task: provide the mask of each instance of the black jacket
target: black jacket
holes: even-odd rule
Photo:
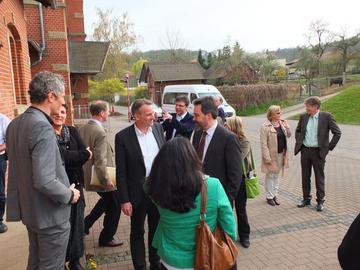
[[[229,131],[219,124],[214,133],[207,150],[205,156],[203,163],[203,170],[205,174],[219,179],[223,186],[230,202],[234,200],[237,195],[242,179],[241,153],[239,140],[235,134]],[[196,150],[198,148],[202,130],[198,130],[194,133],[193,144]]]
[[[165,137],[166,141],[171,140],[174,129],[176,129],[175,137],[180,135],[187,138],[190,138],[191,134],[193,131],[195,124],[194,120],[193,122],[193,117],[194,116],[189,113],[186,114],[184,118],[180,121],[176,121],[176,113],[171,113],[172,117],[173,117],[171,121],[167,120],[162,123],[163,128],[166,134]]]
[[[76,128],[72,126],[68,126],[70,134],[70,141],[65,145],[60,145],[59,148],[65,162],[65,169],[69,179],[70,184],[75,184],[77,189],[79,189],[83,196],[84,176],[82,167],[85,162],[89,159],[90,153],[86,149],[86,147],[83,142]]]
[[[145,180],[146,172],[144,161],[139,142],[138,141],[134,125],[132,125],[117,133],[115,137],[115,151],[116,173],[117,188],[118,188],[121,203],[131,202],[134,208],[140,202],[144,195],[143,186]],[[160,149],[165,142],[164,134],[162,126],[158,123],[154,123],[152,130],[156,141]]]

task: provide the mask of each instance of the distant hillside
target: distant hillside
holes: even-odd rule
[[[152,51],[147,51],[142,53],[142,58],[143,58],[151,62],[169,62],[171,58],[171,51],[169,50],[150,50]],[[180,49],[175,51],[176,57],[181,62],[190,62],[193,60],[197,60],[198,51],[194,51],[182,49]]]
[[[299,48],[285,48],[283,49],[279,49],[273,52],[276,56],[277,58],[281,59],[285,58],[287,61],[287,62],[300,58],[300,53],[298,49]]]

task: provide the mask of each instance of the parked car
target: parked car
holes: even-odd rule
[[[220,96],[223,100],[223,108],[225,112],[227,117],[231,117],[231,116],[235,115],[235,111],[233,107],[229,105],[218,89],[214,85],[196,84],[192,85],[173,85],[165,86],[163,93],[162,100],[162,109],[170,113],[175,113],[175,100],[177,96],[181,96],[183,95],[187,96],[190,102],[188,110],[191,114],[193,111],[193,101],[198,98],[205,96]]]
[[[153,102],[152,106],[155,113],[155,115],[156,121],[160,122],[163,121],[163,110],[158,106],[154,103]],[[132,114],[131,116],[131,120],[134,120],[134,118]],[[133,103],[131,103],[130,107],[132,107]]]

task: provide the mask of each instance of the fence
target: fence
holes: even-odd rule
[[[88,119],[90,118],[90,114],[89,107],[88,105],[74,105],[73,108],[74,119]]]

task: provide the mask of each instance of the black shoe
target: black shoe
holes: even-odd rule
[[[310,206],[311,205],[311,201],[308,199],[303,199],[297,206],[297,207],[302,208],[306,206]]]
[[[274,200],[272,199],[267,199],[267,203],[272,206],[275,206],[276,204]]]
[[[241,245],[245,248],[249,248],[250,246],[250,242],[248,238],[244,238],[246,239],[240,239],[239,241]]]
[[[68,265],[68,269],[71,270],[85,270],[85,268],[80,264],[79,259],[77,260],[70,260],[69,264]]]
[[[316,209],[316,210],[320,212],[324,210],[324,207],[323,202],[318,202]]]
[[[5,223],[0,222],[0,233],[5,233],[8,229],[7,225],[3,224]]]
[[[274,201],[276,205],[280,205],[280,202],[277,197],[274,197],[273,200]]]

